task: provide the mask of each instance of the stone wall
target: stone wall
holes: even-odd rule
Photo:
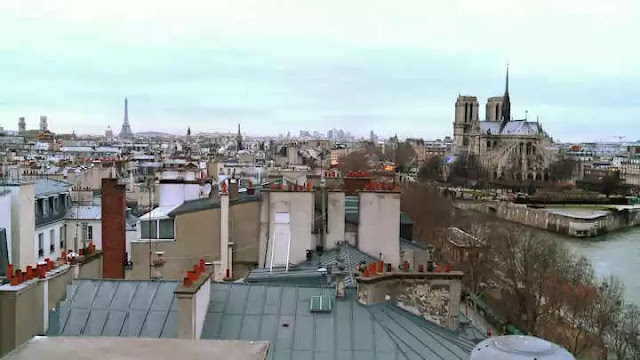
[[[640,208],[617,209],[613,207],[602,211],[602,215],[581,217],[577,216],[569,216],[549,211],[549,209],[528,207],[523,204],[517,204],[506,202],[478,204],[460,203],[455,204],[460,208],[496,215],[500,218],[545,230],[576,237],[590,237],[625,228],[640,225]],[[562,210],[561,206],[552,209]],[[565,209],[570,210],[575,208],[568,207]]]
[[[457,329],[459,324],[459,306],[462,287],[461,280],[464,273],[457,271],[445,273],[427,273],[415,272],[387,273],[370,277],[361,277],[357,278],[358,301],[366,306],[385,301],[391,301],[402,308],[437,324],[453,330]]]

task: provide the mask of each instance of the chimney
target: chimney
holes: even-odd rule
[[[234,200],[238,199],[239,193],[239,180],[234,178],[230,178],[229,181],[229,196],[230,200]]]
[[[223,183],[222,190],[220,194],[220,261],[221,265],[220,269],[220,273],[217,278],[228,278],[232,277],[231,270],[231,264],[229,261],[229,201],[231,195],[227,192],[226,183]],[[237,181],[236,184],[236,195],[237,193]]]
[[[126,206],[125,201],[125,185],[118,184],[118,179],[114,178],[102,178],[102,199],[101,203],[102,213],[102,236],[103,260],[103,278],[125,279],[124,268],[126,246],[125,241],[126,232],[125,231]]]
[[[213,273],[213,269],[205,267],[203,258],[199,264],[194,264],[194,270],[187,272],[183,282],[179,284],[174,292],[177,299],[178,325],[178,337],[184,339],[200,339],[202,332],[206,315],[210,300],[211,288],[211,277]]]

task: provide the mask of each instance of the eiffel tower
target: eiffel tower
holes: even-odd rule
[[[120,131],[119,136],[121,138],[132,138],[135,136],[134,135],[130,127],[129,121],[128,118],[128,105],[127,98],[125,98],[124,103],[125,107],[124,114],[124,121]]]

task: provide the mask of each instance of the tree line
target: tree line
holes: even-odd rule
[[[624,286],[618,279],[611,277],[602,279],[596,276],[589,260],[571,253],[561,244],[541,232],[498,220],[488,216],[456,209],[450,201],[442,196],[437,189],[421,185],[414,185],[403,189],[401,207],[415,222],[414,237],[420,241],[434,245],[436,261],[449,261],[442,250],[446,244],[446,229],[451,226],[459,227],[477,238],[482,246],[472,247],[455,267],[465,272],[463,281],[466,292],[470,294],[483,293],[487,302],[503,324],[513,324],[524,332],[550,340],[563,346],[580,358],[601,358],[607,350],[621,359],[640,359],[640,310],[636,304],[625,304],[623,300]]]

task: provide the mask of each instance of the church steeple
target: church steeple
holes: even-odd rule
[[[502,110],[502,118],[503,122],[507,122],[511,120],[510,104],[509,87],[509,68],[507,63],[506,74],[505,89]]]
[[[237,150],[242,150],[242,137],[241,132],[240,125],[238,122],[238,131],[236,136],[237,146]]]

